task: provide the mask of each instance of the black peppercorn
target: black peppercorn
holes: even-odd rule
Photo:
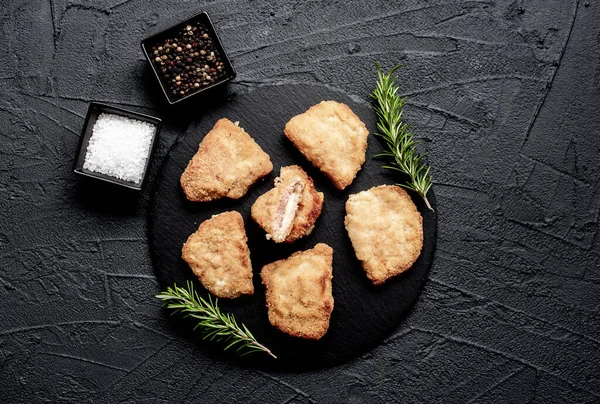
[[[226,77],[224,66],[220,52],[215,48],[213,39],[203,23],[199,21],[185,26],[171,38],[165,38],[151,48],[155,60],[161,67],[158,72],[162,79],[168,92],[176,96],[183,96],[187,94],[191,94],[205,86],[215,83]]]

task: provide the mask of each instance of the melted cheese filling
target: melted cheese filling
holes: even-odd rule
[[[277,242],[283,242],[292,229],[293,222],[302,197],[302,192],[304,188],[304,184],[298,179],[291,187],[292,189],[288,196],[286,201],[284,196],[281,201],[285,203],[284,209],[279,208],[275,220],[273,240]]]

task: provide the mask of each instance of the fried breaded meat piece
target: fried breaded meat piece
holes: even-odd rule
[[[273,326],[290,335],[307,339],[318,340],[326,333],[329,327],[329,322],[334,303],[332,292],[332,269],[333,249],[325,244],[319,243],[313,249],[296,252],[286,259],[274,262],[263,267],[261,273],[262,281],[266,288],[266,297],[269,321]]]
[[[205,288],[217,297],[226,298],[235,298],[245,294],[251,295],[254,291],[252,280],[252,270],[249,249],[247,245],[247,238],[242,217],[237,211],[230,211],[216,215],[200,224],[198,230],[189,237],[182,248],[182,257],[188,264]]]
[[[224,118],[219,120],[201,142],[198,150],[188,164],[180,179],[180,183],[186,196],[190,201],[203,202],[226,197],[233,199],[238,199],[245,195],[251,185],[272,171],[273,167],[269,157],[253,139],[240,127],[228,119]]]
[[[333,183],[337,189],[342,190],[351,184],[364,163],[367,146],[368,131],[365,125],[347,105],[334,101],[324,101],[308,109],[306,112],[292,118],[285,126],[284,133],[310,162],[324,173]]]
[[[294,165],[281,168],[280,175],[275,181],[274,188],[262,195],[256,200],[251,209],[252,217],[267,233],[266,237],[278,243],[283,242],[290,243],[312,232],[316,221],[320,214],[323,205],[324,195],[316,190],[312,180],[300,166]]]
[[[360,260],[368,278],[376,285],[381,284],[390,278],[410,268],[419,256],[423,245],[422,217],[406,191],[400,187],[393,185],[381,185],[350,196],[346,204],[345,226],[352,243],[356,256]]]

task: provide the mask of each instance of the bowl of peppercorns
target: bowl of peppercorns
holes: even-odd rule
[[[224,50],[220,40],[210,19],[205,11],[191,18],[145,39],[141,43],[142,49],[151,66],[167,100],[170,104],[174,104],[221,85],[235,78],[236,73]]]

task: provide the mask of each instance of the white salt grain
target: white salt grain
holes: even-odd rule
[[[123,180],[139,184],[142,179],[146,162],[150,152],[152,138],[156,127],[150,123],[113,114],[102,113],[98,117],[93,127],[86,153],[83,168],[87,170],[104,174]]]

